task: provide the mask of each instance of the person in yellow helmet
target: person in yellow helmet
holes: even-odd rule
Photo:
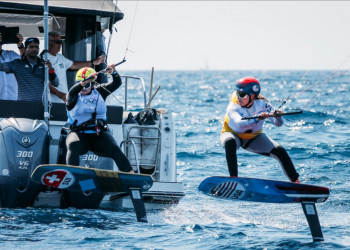
[[[227,164],[230,176],[237,177],[238,173],[237,158],[236,151],[241,147],[251,152],[257,153],[275,158],[280,162],[285,173],[289,179],[293,182],[299,183],[299,176],[288,154],[284,148],[261,131],[265,120],[268,118],[272,124],[279,127],[283,125],[283,119],[281,115],[282,111],[278,110],[274,110],[270,103],[260,93],[261,87],[259,82],[256,78],[250,77],[245,77],[238,80],[236,84],[236,90],[232,95],[229,103],[227,107],[225,118],[220,139],[225,151]],[[255,115],[258,118],[247,120],[242,120],[242,117]],[[273,113],[273,117],[269,116]]]
[[[112,158],[117,165],[120,171],[133,173],[130,163],[119,147],[112,135],[108,131],[108,127],[106,123],[107,117],[107,107],[105,101],[108,95],[113,92],[121,86],[122,82],[120,77],[114,66],[108,66],[107,73],[111,74],[113,78],[112,82],[106,84],[102,84],[97,87],[95,85],[97,74],[94,69],[88,67],[82,68],[76,73],[76,84],[72,86],[67,95],[67,103],[68,117],[70,125],[70,132],[67,137],[66,142],[67,150],[66,163],[70,165],[79,165],[79,156],[84,154],[89,150],[98,155],[102,155]]]

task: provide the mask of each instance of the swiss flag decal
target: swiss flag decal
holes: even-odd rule
[[[69,187],[74,184],[75,180],[74,175],[68,171],[67,170],[63,170],[60,169],[56,170],[50,171],[44,174],[41,179],[42,183],[47,186],[61,189],[65,189]]]

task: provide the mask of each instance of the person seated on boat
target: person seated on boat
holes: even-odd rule
[[[252,77],[245,77],[238,80],[235,87],[236,91],[231,96],[227,109],[220,139],[225,150],[227,163],[230,176],[234,177],[238,176],[237,158],[236,151],[241,147],[249,151],[275,158],[280,162],[287,177],[293,182],[299,183],[299,176],[288,154],[284,148],[261,131],[266,117],[272,122],[271,123],[278,127],[283,125],[283,119],[281,115],[282,111],[274,109],[264,96],[260,94],[261,87],[259,81]],[[246,120],[241,120],[241,118],[257,114],[258,118]],[[268,116],[272,113],[273,117]]]
[[[99,65],[105,61],[105,56],[100,56],[93,60],[89,61],[72,61],[68,59],[60,53],[62,47],[63,41],[59,32],[55,31],[48,32],[49,40],[48,49],[49,53],[48,54],[48,58],[52,64],[52,66],[55,70],[60,84],[56,89],[52,89],[51,97],[51,101],[55,103],[59,103],[66,102],[66,97],[68,90],[67,76],[66,71],[69,70],[78,70],[83,67],[92,67],[95,65]]]
[[[23,101],[42,101],[43,92],[44,88],[45,74],[45,64],[49,67],[49,75],[50,87],[59,85],[58,79],[52,66],[49,60],[45,62],[38,57],[39,51],[39,46],[40,42],[38,38],[32,37],[25,40],[25,52],[21,59],[16,59],[10,62],[0,63],[0,71],[3,71],[7,73],[13,73],[17,81],[18,87],[18,100]]]
[[[100,156],[109,157],[113,159],[117,165],[120,171],[133,173],[130,162],[121,150],[110,132],[106,123],[106,118],[107,107],[105,101],[110,94],[120,87],[122,83],[121,79],[114,66],[108,66],[107,72],[112,75],[113,81],[109,83],[96,85],[97,74],[94,69],[87,67],[80,69],[76,75],[76,84],[71,87],[67,95],[67,103],[68,117],[70,125],[70,131],[66,139],[67,152],[66,159],[66,163],[70,165],[79,165],[79,156],[84,154],[89,150]]]
[[[15,74],[7,74],[4,72],[0,72],[0,100],[17,100],[18,98],[18,88],[16,79],[14,75]],[[16,59],[20,59],[22,57],[14,51],[10,50],[6,50],[2,49],[3,41],[4,43],[3,38],[1,32],[0,35],[0,63],[4,63],[12,61]],[[15,36],[19,39],[18,40],[17,46],[20,51],[20,54],[24,54],[23,36],[19,33]]]

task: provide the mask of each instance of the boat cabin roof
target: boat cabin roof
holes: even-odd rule
[[[112,0],[81,0],[77,1],[65,0],[48,0],[49,11],[55,18],[49,16],[48,25],[48,31],[57,31],[61,33],[64,42],[62,46],[61,53],[67,58],[72,61],[90,61],[99,56],[106,54],[106,45],[102,35],[102,30],[108,30],[112,33],[114,24],[123,18],[124,14],[117,7]],[[42,40],[44,39],[44,25],[43,14],[44,0],[0,0],[0,26],[5,29],[10,28],[13,30],[17,28],[24,38],[32,37],[36,37]],[[75,83],[75,71],[67,71],[68,89]],[[96,72],[102,70],[107,66],[103,63],[95,67]],[[105,78],[99,82],[106,82]],[[41,50],[45,47],[41,45]]]
[[[124,15],[120,10],[113,2],[112,0],[101,0],[93,1],[89,0],[87,1],[81,0],[77,1],[65,0],[48,0],[49,9],[49,13],[52,13],[54,15],[63,15],[65,16],[70,15],[89,16],[114,17],[114,23],[122,19]],[[1,12],[16,13],[20,12],[28,14],[30,12],[34,14],[38,14],[42,15],[44,2],[43,0],[0,0],[0,6]]]

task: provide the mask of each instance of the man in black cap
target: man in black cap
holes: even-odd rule
[[[27,101],[42,101],[43,90],[44,88],[45,70],[45,63],[49,69],[49,78],[50,84],[57,87],[59,83],[57,77],[53,68],[49,60],[45,62],[38,57],[39,51],[39,46],[40,42],[38,38],[32,37],[25,40],[25,52],[21,59],[17,59],[10,62],[4,63],[0,63],[0,71],[3,71],[7,73],[12,73],[14,74],[18,84],[18,100]]]

